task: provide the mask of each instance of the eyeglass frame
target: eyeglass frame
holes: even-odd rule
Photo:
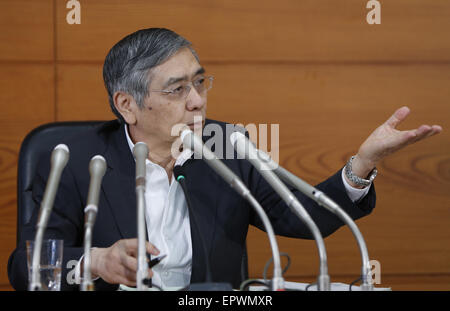
[[[188,94],[189,95],[192,88],[196,89],[197,93],[200,95],[195,87],[193,83],[193,81],[189,81],[185,86],[187,89],[187,91],[185,97],[184,96],[183,100],[187,98]],[[210,84],[209,88],[205,90],[205,94],[211,89],[212,89],[214,78],[215,77],[211,75],[209,76],[205,76],[202,78],[207,79],[210,81]],[[170,95],[170,94],[174,95],[175,90],[149,90],[149,92],[158,92],[163,93],[166,95]]]

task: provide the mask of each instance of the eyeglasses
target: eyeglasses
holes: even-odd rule
[[[191,90],[192,86],[194,87],[197,92],[200,96],[205,96],[212,87],[213,82],[214,78],[213,76],[202,76],[197,78],[191,82],[180,82],[176,84],[170,88],[165,90],[150,90],[150,92],[160,92],[167,96],[170,99],[176,101],[181,101],[186,99]]]

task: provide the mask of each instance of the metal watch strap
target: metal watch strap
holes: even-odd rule
[[[356,156],[352,156],[349,160],[345,166],[344,171],[347,178],[355,184],[359,186],[363,186],[366,187],[370,185],[373,181],[377,175],[377,169],[375,168],[370,172],[369,177],[368,179],[364,179],[357,176],[353,173],[352,168],[352,162],[355,157]]]

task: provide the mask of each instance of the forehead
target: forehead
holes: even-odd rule
[[[167,82],[171,78],[176,78],[185,77],[192,78],[195,74],[201,67],[201,66],[189,48],[186,47],[181,49],[161,64],[155,67],[151,71],[152,81],[152,85],[161,85]]]

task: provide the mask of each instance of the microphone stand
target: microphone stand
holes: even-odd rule
[[[54,149],[51,156],[51,167],[49,176],[40,209],[39,217],[36,225],[37,229],[35,237],[32,258],[32,269],[31,282],[29,286],[29,291],[38,291],[42,289],[42,286],[40,280],[40,263],[42,246],[44,234],[53,206],[54,201],[62,172],[68,161],[69,157],[69,148],[64,144],[59,144]]]
[[[368,280],[372,280],[368,251],[363,237],[355,222],[353,220],[339,205],[321,191],[314,187],[313,187],[282,167],[278,166],[275,170],[275,174],[279,176],[283,180],[303,193],[331,212],[338,216],[342,221],[348,225],[358,244],[362,261],[361,275],[362,281],[361,289],[364,291],[369,291],[373,290],[373,284]],[[266,154],[259,153],[265,157],[270,157]]]
[[[98,205],[100,192],[101,182],[106,170],[106,161],[102,156],[96,155],[91,160],[89,164],[89,170],[91,178],[89,188],[87,201],[87,205],[84,211],[85,215],[85,226],[84,247],[83,276],[81,289],[84,291],[94,291],[94,285],[92,281],[91,268],[91,255],[92,233],[98,209]]]
[[[133,150],[136,160],[136,190],[137,202],[138,248],[138,267],[136,275],[137,290],[142,291],[148,290],[148,275],[147,270],[148,268],[145,243],[146,241],[145,234],[146,236],[145,227],[145,197],[146,175],[146,165],[145,161],[148,155],[148,148],[146,144],[142,142],[137,142],[134,147]]]
[[[261,219],[268,235],[274,262],[274,267],[273,278],[271,284],[271,288],[275,291],[284,289],[284,280],[282,275],[281,262],[278,246],[273,228],[267,215],[256,199],[254,198],[249,190],[236,174],[233,173],[224,163],[220,161],[210,149],[204,145],[200,138],[197,137],[192,131],[184,130],[181,134],[181,139],[185,147],[191,149],[198,155],[220,176],[237,192],[248,201],[255,210]]]
[[[255,148],[245,135],[239,132],[234,132],[230,137],[232,144],[240,156],[245,156],[259,172],[262,176],[280,196],[291,210],[309,229],[315,240],[319,254],[319,275],[317,279],[318,290],[323,291],[330,291],[330,278],[328,274],[327,256],[323,238],[317,226],[301,204],[297,199],[272,171],[270,167],[264,162],[259,159]]]
[[[91,249],[92,237],[93,223],[95,222],[95,218],[97,213],[97,206],[91,204],[86,207],[84,211],[88,218],[89,216],[93,220],[88,220],[85,225],[84,245],[83,272],[82,286],[81,287],[82,291],[94,291],[94,285],[92,281],[91,268]]]

